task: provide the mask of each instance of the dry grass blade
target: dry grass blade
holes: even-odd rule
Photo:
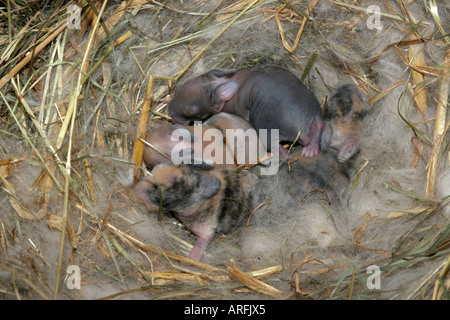
[[[91,49],[95,43],[95,37],[98,30],[98,24],[100,23],[103,12],[108,1],[105,1],[102,6],[100,11],[96,19],[93,20],[94,24],[89,36],[89,40],[81,63],[80,71],[78,74],[78,78],[76,86],[72,96],[71,97],[67,111],[57,139],[56,145],[58,149],[62,146],[65,137],[73,114],[76,114],[77,106],[82,87],[88,78],[89,77],[84,76],[84,72],[89,74],[87,70],[88,70],[89,62],[88,57],[91,53]],[[131,35],[127,32],[123,37],[117,40],[113,45],[117,44],[126,39]],[[107,56],[112,49],[110,48],[103,57],[103,59]],[[95,69],[98,65],[98,64],[91,69]],[[92,72],[93,70],[89,71]]]
[[[321,268],[313,270],[307,270],[297,271],[297,273],[301,274],[305,274],[318,275],[330,272],[331,271],[340,268],[348,267],[347,266],[342,264],[340,265],[336,265],[328,267]]]
[[[50,175],[47,174],[45,170],[42,169],[40,178],[37,185],[37,194],[35,197],[34,202],[40,207],[36,215],[38,219],[43,217],[47,214],[47,210],[50,204],[51,198],[50,193],[52,189],[53,185],[53,181]],[[54,175],[56,171],[56,165],[50,165],[50,169]]]
[[[367,104],[370,105],[371,105],[380,100],[386,96],[393,90],[397,87],[405,83],[407,81],[403,80],[401,81],[399,81],[387,87],[383,90],[368,100]]]
[[[67,24],[67,19],[64,19],[54,30],[50,36],[49,36],[36,47],[33,54],[28,54],[6,75],[0,79],[0,89],[2,89],[10,80],[13,77],[26,65],[30,62],[34,55],[38,54],[41,51],[49,44],[66,28]]]
[[[144,144],[141,140],[145,140],[148,123],[149,116],[152,104],[153,78],[150,74],[148,81],[146,89],[143,103],[136,135],[132,157],[132,162],[139,166],[135,166],[133,177],[133,183],[137,182],[141,173],[140,166],[142,162],[144,150]]]
[[[258,209],[267,204],[271,202],[273,200],[268,200],[264,201],[257,205],[257,207],[253,210],[249,216],[249,218],[247,220],[246,227],[248,227],[251,219],[253,215]]]
[[[435,126],[433,136],[433,137],[436,140],[443,134],[446,123],[446,118],[448,105],[448,101],[450,81],[450,49],[447,50],[444,63],[443,68],[441,72],[439,89],[438,102],[436,110]]]
[[[308,19],[306,16],[303,19],[293,44],[294,45],[290,46],[285,38],[284,30],[282,25],[278,17],[278,15],[275,15],[275,19],[279,30],[283,46],[284,46],[287,51],[291,53],[295,51],[298,45],[302,33],[306,23]],[[312,0],[308,6],[306,13],[306,15],[309,15],[312,10],[315,6],[317,4],[318,0]]]
[[[425,187],[425,198],[434,198],[435,194],[435,185],[437,168],[439,163],[439,157],[442,145],[445,137],[445,133],[450,129],[450,121],[445,128],[443,134],[439,135],[434,143],[430,157],[428,161],[427,170],[426,182]]]
[[[426,66],[425,62],[425,58],[423,52],[423,45],[412,45],[408,53],[409,55],[409,65],[413,68],[417,68],[412,70],[412,80],[415,85],[420,84],[424,82],[424,77],[422,73],[416,71],[418,66],[422,67]],[[414,91],[415,101],[417,102],[419,111],[424,115],[426,114],[427,110],[427,95],[425,86],[423,85],[417,87]]]
[[[425,276],[416,288],[407,296],[406,300],[410,300],[411,299],[419,292],[423,289],[423,287],[427,285],[433,277],[435,277],[439,270],[444,267],[445,263],[445,262],[441,264],[437,266],[438,267],[428,273],[427,276]]]
[[[430,207],[417,207],[408,210],[391,212],[384,218],[387,219],[388,219],[400,217],[406,215],[415,215],[420,214],[424,212],[428,212],[432,210],[432,208]]]
[[[150,251],[157,254],[161,254],[171,259],[177,260],[206,270],[213,271],[224,271],[222,270],[204,263],[198,262],[164,250],[156,248],[150,245],[147,245],[135,239],[121,231],[109,224],[107,224],[107,227],[114,231],[123,236],[146,251]]]
[[[20,125],[19,121],[13,111],[9,105],[6,101],[5,96],[0,91],[0,95],[1,94],[10,113],[15,122],[17,123],[22,134],[25,139],[36,154],[41,161],[42,165],[44,166],[51,177],[60,190],[62,190],[62,188],[58,181],[54,176],[51,169],[49,167],[46,162],[43,158],[40,152],[32,142],[29,137],[28,134],[24,128]]]
[[[28,285],[35,291],[44,299],[46,300],[50,300],[50,298],[38,287],[31,281],[21,274],[19,273],[14,269],[8,267],[4,265],[0,264],[0,268],[13,274],[23,281]]]
[[[429,5],[428,9],[432,16],[435,21],[436,25],[444,38],[446,40],[447,44],[450,43],[450,38],[448,34],[448,30],[446,31],[443,27],[441,21],[436,3],[436,1],[434,0],[429,0]]]
[[[151,278],[147,276],[147,275],[139,266],[130,256],[127,252],[119,243],[116,239],[112,238],[111,237],[111,242],[118,252],[135,267],[143,276],[147,281],[151,281]],[[126,283],[123,276],[118,265],[117,264],[116,269],[117,269],[122,283]]]
[[[173,281],[190,282],[197,282],[201,285],[207,285],[208,282],[216,282],[220,283],[232,281],[232,279],[230,276],[222,274],[216,274],[193,272],[189,270],[182,270],[184,272],[167,270],[167,271],[146,272],[148,277],[152,277],[156,280],[161,280],[157,283],[161,284],[165,283],[169,283]],[[282,271],[282,266],[278,265],[276,266],[270,267],[258,270],[247,272],[250,277],[258,279],[261,279]]]
[[[126,12],[126,10],[132,7],[136,6],[140,6],[149,2],[148,0],[133,0],[131,1],[123,1],[109,17],[105,22],[104,25],[105,26],[107,30],[112,30],[112,29],[120,20]],[[99,43],[106,35],[106,32],[104,28],[102,28],[98,30],[96,34],[95,43]]]
[[[62,217],[52,214],[48,214],[47,219],[48,226],[52,229],[56,229],[62,232],[63,225],[62,221]],[[68,233],[70,242],[73,249],[76,249],[78,241],[75,230],[71,222],[67,220],[66,227],[66,232]]]
[[[40,13],[41,12],[37,12],[26,24],[19,32],[16,36],[14,41],[11,40],[9,44],[5,50],[4,51],[0,58],[0,64],[2,64],[8,60],[13,53],[16,47],[19,43],[23,36],[29,31],[29,27],[31,23]]]
[[[44,216],[38,216],[31,210],[26,206],[23,203],[16,195],[16,191],[13,185],[6,180],[5,178],[1,177],[1,181],[3,185],[4,190],[8,193],[9,197],[9,200],[11,205],[19,216],[24,219],[30,220],[39,219],[40,219]]]
[[[312,67],[313,66],[318,54],[317,50],[314,50],[310,57],[300,78],[301,81],[304,81],[308,75]]]
[[[376,252],[388,255],[392,253],[389,251],[377,249],[370,248],[366,247],[361,244],[361,239],[370,221],[376,218],[378,216],[371,216],[370,213],[366,213],[366,220],[362,226],[356,231],[354,237],[356,246],[362,249]]]
[[[63,169],[61,161],[58,156],[55,150],[42,128],[40,123],[39,122],[21,93],[18,88],[14,80],[15,79],[11,79],[11,82],[16,92],[16,94],[35,126],[46,146],[50,152],[56,160],[62,174],[63,173],[64,175],[64,169]],[[49,172],[50,175],[53,176],[52,172]]]
[[[206,49],[211,46],[211,44],[219,38],[230,26],[244,14],[254,5],[260,0],[255,0],[247,6],[230,21],[213,39],[207,43],[205,47],[190,61],[187,66],[173,76],[173,78],[177,79],[181,77],[191,66],[191,65],[199,59],[203,54]]]
[[[446,260],[445,264],[442,269],[436,281],[433,293],[432,300],[436,300],[441,298],[438,298],[441,296],[443,291],[441,287],[440,289],[441,284],[439,280],[444,278],[447,272],[450,267],[450,255],[449,255]],[[448,286],[446,289],[447,289],[448,292]]]
[[[183,272],[171,271],[158,271],[153,273],[147,272],[147,277],[154,277],[158,284],[162,284],[169,283],[172,281],[191,282],[198,282],[202,285],[205,285],[205,279],[210,279],[221,282],[224,281],[229,281],[229,277],[222,275],[218,276],[210,275],[192,274]]]
[[[261,278],[267,277],[271,275],[282,271],[283,269],[284,268],[280,265],[276,265],[276,266],[269,267],[262,269],[249,272],[247,272],[249,275],[258,279],[263,279]]]
[[[273,297],[279,297],[283,295],[283,292],[259,280],[252,277],[235,266],[234,262],[227,267],[229,273],[236,279],[241,282],[247,287],[253,290],[266,295]]]
[[[94,182],[91,169],[90,160],[86,158],[83,161],[86,173],[88,186],[90,193],[89,191],[89,195],[91,199],[94,204],[97,202],[97,197],[95,189]]]
[[[116,40],[114,41],[113,46],[108,47],[108,48],[101,58],[95,63],[95,65],[90,68],[85,67],[89,70],[86,70],[84,78],[81,80],[81,84],[84,84],[94,72],[102,63],[106,58],[112,51],[114,46],[114,48],[131,37],[132,33],[128,31]]]
[[[354,266],[353,265],[353,270],[352,275],[350,287],[348,298],[348,300],[351,300],[352,298],[354,283],[356,270]]]
[[[274,156],[273,155],[272,153],[269,153],[260,158],[256,159],[256,163],[254,163],[250,164],[249,162],[236,166],[236,169],[246,168],[250,168]],[[236,159],[234,159],[235,161],[236,164]],[[227,147],[228,149],[228,145],[227,143]]]
[[[75,92],[72,96],[71,111],[67,110],[66,118],[65,118],[58,138],[57,145],[61,146],[70,120],[71,124],[69,138],[65,177],[64,200],[62,218],[62,230],[65,230],[67,221],[69,201],[69,185],[71,174],[71,160],[72,144],[73,132],[75,125],[75,120],[77,112],[78,97],[79,97],[81,90],[82,71],[80,70],[78,74],[78,81],[75,88]],[[59,255],[54,294],[54,297],[57,298],[60,284],[59,282],[60,278],[62,263],[62,259],[64,247],[65,232],[61,232]],[[93,35],[91,35],[82,61],[81,68],[85,65],[88,57],[93,39]],[[93,29],[97,30],[99,21],[108,1],[104,1]]]

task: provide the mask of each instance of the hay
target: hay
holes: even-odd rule
[[[166,1],[80,2],[81,18],[77,29],[68,7],[76,2],[12,1],[0,11],[0,62],[0,299],[111,299],[134,298],[171,299],[277,299],[298,298],[333,299],[448,299],[450,246],[450,168],[448,102],[449,68],[448,6],[434,1],[376,2],[380,10],[380,29],[369,28],[367,7],[374,1],[343,2],[334,0],[318,1]],[[322,204],[299,200],[299,206],[283,212],[267,212],[263,206],[254,212],[240,232],[217,238],[209,247],[202,263],[187,260],[194,238],[172,217],[158,218],[158,208],[148,208],[132,194],[130,184],[148,173],[142,162],[146,127],[155,119],[168,118],[165,108],[176,83],[212,68],[236,68],[268,64],[282,65],[298,75],[322,103],[340,83],[354,82],[368,95],[371,108],[362,136],[362,147],[353,176],[351,188],[342,205]],[[368,266],[377,265],[381,272],[381,289],[368,289]],[[69,266],[78,266],[81,272],[80,290],[73,289]]]

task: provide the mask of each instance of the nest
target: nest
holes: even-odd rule
[[[0,299],[107,299],[128,298],[185,299],[448,299],[450,255],[449,193],[450,167],[447,112],[450,62],[448,8],[434,1],[380,2],[370,11],[365,1],[204,1],[200,0],[178,1],[21,1],[5,1],[0,16],[0,95]],[[212,244],[202,264],[185,258],[195,239],[177,221],[150,208],[132,194],[132,185],[148,172],[142,162],[146,128],[156,119],[169,119],[165,108],[176,83],[212,68],[238,68],[269,64],[282,65],[297,74],[322,102],[342,82],[356,83],[367,95],[373,113],[364,131],[361,153],[354,170],[350,196],[341,207],[298,205],[305,216],[284,218],[281,213],[270,213],[270,223],[243,227],[240,233],[217,238]],[[376,266],[381,273],[381,289],[370,287],[369,266]]]

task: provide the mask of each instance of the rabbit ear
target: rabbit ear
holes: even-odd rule
[[[237,91],[239,87],[239,83],[235,81],[228,81],[226,82],[221,84],[215,87],[212,94],[213,102],[217,103],[221,103],[225,102],[229,100],[234,96]]]
[[[213,196],[220,190],[221,186],[221,181],[216,178],[204,172],[200,172],[199,187],[199,191],[201,195],[202,198],[209,198]]]
[[[183,173],[181,169],[175,166],[165,165],[167,164],[163,164],[161,165],[157,165],[152,171],[153,178],[152,179],[163,185],[167,185],[171,184],[174,179],[178,178],[183,176]]]
[[[359,139],[356,137],[352,137],[348,139],[347,139],[341,147],[339,151],[338,158],[339,162],[345,162],[349,159],[358,151],[359,143]]]
[[[214,113],[218,113],[222,111],[224,107],[225,102],[231,99],[236,93],[238,90],[240,84],[235,81],[228,81],[218,85],[213,89],[211,97],[212,101],[212,105],[209,107],[210,111]]]
[[[214,168],[214,161],[210,159],[202,158],[194,158],[194,162],[190,164],[193,167],[205,170],[210,170]]]
[[[209,72],[211,75],[217,78],[228,77],[232,77],[237,71],[237,69],[233,69],[225,70],[214,69]]]
[[[210,159],[204,158],[200,155],[200,156],[196,154],[195,149],[191,148],[187,148],[182,150],[183,151],[183,155],[181,156],[179,160],[179,164],[184,164],[196,168],[207,170],[214,168],[214,161]]]

